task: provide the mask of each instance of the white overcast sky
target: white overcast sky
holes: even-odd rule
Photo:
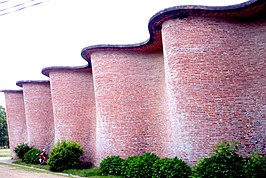
[[[248,0],[36,0],[33,2],[29,0],[10,0],[3,2],[7,0],[0,0],[0,89],[21,89],[15,85],[18,80],[38,80],[47,78],[41,74],[41,70],[45,67],[54,66],[77,66],[87,64],[80,55],[82,49],[87,46],[99,44],[127,44],[138,43],[144,41],[149,38],[148,29],[148,21],[155,13],[166,8],[181,5],[198,5],[221,6],[237,4]],[[1,16],[4,13],[13,11],[17,8],[12,8],[8,10],[2,10],[21,3],[29,2],[23,6],[39,2],[44,1],[44,3]],[[0,92],[0,105],[5,107],[4,94]]]

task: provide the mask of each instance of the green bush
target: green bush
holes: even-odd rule
[[[246,157],[245,161],[245,165],[243,167],[243,175],[245,175],[245,177],[252,178],[257,178],[264,177],[266,174],[266,156],[261,156],[256,152],[255,152],[250,156]]]
[[[239,149],[238,147],[238,143],[234,142],[221,142],[221,143],[217,145],[215,149],[211,152],[212,154],[213,155],[209,158],[205,158],[201,160],[200,161],[194,168],[193,175],[194,178],[216,177],[218,178],[227,177],[243,177],[242,170],[244,163],[244,159],[236,153]]]
[[[124,161],[121,157],[117,156],[110,156],[109,158],[109,156],[103,160],[100,164],[100,170],[102,175],[115,175],[119,176],[121,175],[122,165],[123,161]]]
[[[23,161],[27,163],[28,164],[39,164],[39,160],[38,156],[41,152],[41,151],[35,148],[31,148],[25,155],[23,159]]]
[[[159,157],[152,153],[145,153],[144,155],[134,156],[128,157],[122,164],[122,176],[126,177],[135,178],[150,178],[152,175],[152,167],[155,162],[159,159],[160,159]]]
[[[78,164],[79,160],[79,159],[83,154],[83,150],[81,146],[81,145],[76,142],[72,141],[61,141],[57,143],[52,149],[49,157],[48,164],[50,166],[50,170],[55,171],[62,171],[67,169],[76,168]]]
[[[161,159],[158,159],[153,165],[152,170],[153,168],[153,173],[152,177],[155,178],[168,177],[183,178],[187,178],[191,176],[192,171],[190,167],[182,160],[177,158],[165,158]]]
[[[25,154],[32,148],[28,145],[29,144],[23,143],[21,144],[20,144],[14,148],[14,152],[15,152],[18,158],[23,159]]]

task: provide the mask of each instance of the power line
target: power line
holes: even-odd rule
[[[5,3],[10,1],[12,0],[8,0],[4,1],[1,1],[0,4]]]
[[[34,6],[44,3],[45,2],[49,0],[41,0],[43,1],[37,0],[29,0],[31,1],[26,1],[25,3],[25,1],[22,3],[17,3],[10,6],[10,4],[9,6],[2,9],[0,9],[0,16],[2,16],[15,12],[28,8]],[[0,8],[3,3],[5,3],[5,5],[9,4],[7,2],[9,2],[12,0],[8,0],[0,2]]]

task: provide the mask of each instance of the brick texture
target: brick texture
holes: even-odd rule
[[[177,156],[193,163],[197,158],[206,156],[209,151],[214,148],[212,146],[222,140],[233,141],[240,141],[244,154],[251,153],[256,147],[262,154],[266,154],[266,124],[265,111],[266,69],[266,20],[258,20],[254,22],[246,22],[228,21],[212,18],[194,17],[190,17],[182,20],[178,19],[164,22],[162,28],[165,64],[165,69],[168,103],[168,117],[171,122],[174,138],[174,143]]]
[[[84,151],[84,158],[86,161],[90,161],[95,164],[96,125],[95,102],[93,83],[91,69],[79,69],[81,70],[61,69],[59,70],[55,68],[50,70],[49,74],[51,85],[51,91],[52,95],[54,116],[55,138],[55,142],[62,140],[67,140],[76,141],[80,143],[83,147]]]
[[[32,81],[27,82],[21,82],[23,89],[26,120],[28,132],[28,141],[30,145],[38,149],[42,149],[44,148],[49,152],[54,142],[54,124],[52,106],[50,87],[49,81],[38,82]]]
[[[161,156],[166,156],[170,154],[170,134],[167,129],[169,126],[165,116],[164,97],[164,78],[163,57],[161,53],[143,53],[115,51],[107,51],[103,52],[96,52],[92,54],[92,65],[95,91],[97,126],[96,131],[98,162],[107,156],[114,155],[119,155],[124,158],[133,155],[141,154],[145,152],[153,152]]]
[[[241,154],[246,155],[256,149],[262,154],[266,155],[266,99],[265,95],[266,85],[266,22],[265,18],[266,0],[251,0],[241,4],[223,7],[185,6],[168,8],[156,14],[151,18],[148,26],[150,37],[146,42],[130,45],[97,45],[84,48],[81,53],[82,57],[88,62],[88,66],[78,67],[53,67],[47,68],[43,71],[43,75],[50,75],[51,83],[51,92],[49,82],[22,82],[23,86],[25,110],[28,133],[28,141],[37,148],[50,147],[53,143],[55,133],[55,140],[68,139],[80,142],[85,149],[85,159],[90,159],[97,166],[106,156],[119,155],[124,158],[146,152],[153,152],[162,157],[173,157],[177,156],[192,164],[196,163],[198,158],[207,156],[217,143],[224,140],[229,141],[240,141],[242,150]],[[86,68],[92,67],[92,72]],[[8,115],[12,112],[8,108]],[[53,109],[55,121],[53,121]]]
[[[7,118],[8,128],[9,140],[9,144],[11,151],[12,158],[16,158],[16,154],[13,150],[17,145],[23,143],[27,143],[27,133],[26,120],[25,113],[23,96],[23,92],[18,90],[7,90],[9,91],[4,91],[5,95],[6,108]]]

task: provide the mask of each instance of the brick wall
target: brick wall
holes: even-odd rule
[[[166,81],[168,100],[169,105],[168,116],[171,122],[175,140],[175,147],[177,156],[192,162],[198,158],[206,155],[213,147],[213,145],[222,140],[233,141],[240,141],[245,154],[251,152],[256,148],[264,154],[266,153],[266,142],[265,138],[266,132],[265,103],[266,77],[266,21],[262,20],[253,22],[247,22],[227,21],[219,19],[203,17],[191,17],[183,19],[169,20],[163,23],[162,34],[164,50]]]
[[[168,132],[169,125],[165,117],[164,92],[164,78],[163,57],[161,53],[147,53],[127,52],[106,50],[105,52],[96,52],[91,55],[95,91],[97,126],[97,146],[98,162],[107,156],[114,155],[119,155],[124,158],[133,155],[141,154],[145,152],[153,152],[161,156],[171,155],[170,148],[170,132]]]
[[[66,140],[77,141],[83,146],[85,158],[86,160],[90,160],[95,165],[95,150],[96,125],[95,102],[93,83],[91,69],[82,69],[78,70],[64,69],[57,69],[55,68],[49,71],[49,75],[51,84],[51,91],[52,95],[54,116],[55,134],[55,143],[59,140]]]
[[[54,138],[54,124],[52,106],[50,87],[49,81],[29,81],[25,82],[18,82],[23,88],[26,119],[28,131],[28,141],[30,145],[38,149],[42,149],[44,148],[49,152],[53,144]]]
[[[92,67],[93,74],[78,67],[56,68],[49,68],[44,74],[50,73],[53,104],[52,110],[51,94],[49,82],[21,82],[23,86],[25,109],[28,132],[28,139],[31,144],[40,148],[51,146],[54,139],[54,123],[55,125],[55,140],[70,139],[79,141],[85,148],[86,155],[97,165],[107,156],[114,155],[119,155],[124,158],[133,155],[141,154],[145,152],[153,152],[162,157],[172,157],[177,156],[192,164],[199,158],[207,156],[210,150],[220,141],[239,141],[243,149],[242,154],[248,154],[255,149],[266,155],[266,120],[265,116],[266,62],[266,26],[265,13],[266,3],[262,0],[249,1],[239,5],[224,7],[185,6],[166,9],[153,16],[148,24],[150,39],[142,43],[131,45],[99,45],[83,48],[81,55]],[[55,124],[53,120],[53,111],[54,108]]]
[[[19,90],[6,90],[8,91],[4,91],[5,95],[6,110],[8,127],[9,140],[9,144],[11,151],[12,158],[16,158],[16,153],[12,150],[19,144],[23,143],[27,143],[27,133],[26,120],[25,113],[23,96],[23,92]]]

